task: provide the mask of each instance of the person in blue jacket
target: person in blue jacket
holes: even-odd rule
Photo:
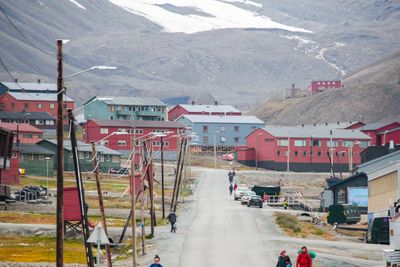
[[[152,267],[162,267],[162,265],[160,263],[160,257],[157,255],[155,255],[154,259],[154,263],[149,266]]]

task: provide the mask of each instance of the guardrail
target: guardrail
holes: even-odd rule
[[[301,193],[297,192],[295,192],[288,195],[281,195],[277,196],[273,195],[268,196],[265,202],[267,206],[284,206],[286,201],[288,207],[297,207],[310,212],[314,211],[315,209],[308,201],[302,197]]]

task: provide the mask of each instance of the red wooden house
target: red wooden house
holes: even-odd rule
[[[325,81],[312,81],[309,87],[309,89],[312,95],[316,94],[316,93],[324,91],[328,89],[338,89],[343,87],[342,82],[339,80],[327,80]]]
[[[308,126],[301,126],[297,127],[269,127],[261,128],[248,135],[246,139],[247,146],[236,148],[237,158],[238,161],[247,165],[276,170],[328,172],[331,170],[331,160],[333,160],[334,171],[347,171],[356,165],[361,163],[360,154],[368,145],[371,138],[357,130],[331,129],[326,127]]]
[[[114,150],[117,150],[127,156],[132,149],[132,144],[133,138],[144,140],[145,139],[151,138],[153,145],[156,150],[160,149],[161,136],[155,137],[154,133],[166,133],[163,137],[163,149],[165,152],[165,158],[175,157],[177,149],[178,134],[183,133],[185,129],[184,125],[178,122],[170,121],[145,121],[139,120],[135,121],[125,120],[107,120],[103,121],[99,120],[89,120],[83,125],[84,131],[84,138],[85,142],[98,142]]]
[[[179,104],[172,108],[168,113],[168,120],[173,121],[177,119],[183,115],[210,115],[233,116],[238,116],[242,115],[241,111],[230,105],[219,105],[216,101],[215,105],[196,105],[193,103],[192,105],[186,104]]]
[[[18,143],[34,144],[42,140],[43,138],[43,130],[37,128],[29,124],[25,123],[21,124],[0,122],[0,127],[9,131],[15,134],[14,142],[20,141]],[[17,135],[18,132],[18,137]]]
[[[371,137],[371,145],[375,146],[381,146],[389,144],[391,140],[396,144],[400,144],[400,122],[378,122],[376,123],[371,123],[363,125],[357,128],[359,130]]]
[[[13,144],[14,134],[0,127],[0,184],[19,184],[19,170],[18,149],[13,148]]]

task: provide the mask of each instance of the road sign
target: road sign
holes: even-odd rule
[[[91,243],[98,244],[99,241],[100,243],[100,245],[110,244],[110,243],[106,234],[103,227],[102,226],[100,222],[95,228],[91,235],[90,236],[87,241],[87,243]]]

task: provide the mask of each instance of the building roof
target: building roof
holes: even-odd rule
[[[395,132],[400,130],[400,127],[397,127],[389,130],[381,131],[376,134],[381,135],[389,133]]]
[[[96,144],[96,150],[101,154],[112,155],[116,155],[120,156],[122,154],[117,151],[111,149],[103,145]],[[79,141],[77,141],[78,150],[81,152],[92,152],[92,148],[91,144],[89,144]],[[71,146],[71,142],[65,139],[64,144],[64,149],[70,151],[72,150]],[[37,143],[39,144],[43,142],[48,142],[54,145],[57,145],[57,140],[55,139],[47,139],[39,142]]]
[[[13,97],[18,100],[37,101],[57,101],[57,94],[42,93],[26,92],[6,92],[9,94]],[[73,102],[73,101],[70,97],[66,96],[65,96],[64,100],[69,102]]]
[[[365,185],[366,187],[368,183],[368,179],[366,174],[362,172],[360,172],[337,182],[328,188],[330,189],[330,190],[337,187],[337,186],[342,185],[355,179],[361,178],[359,177],[365,178]]]
[[[240,113],[241,111],[230,105],[195,105],[183,104],[179,104],[179,106],[180,106],[189,112],[206,112],[225,113],[233,112],[236,113]]]
[[[211,123],[242,124],[261,124],[265,125],[265,123],[256,117],[254,116],[230,116],[210,115],[184,115],[177,119],[185,118],[190,121],[196,123]]]
[[[11,82],[0,82],[9,89],[12,90],[21,90],[21,87],[23,90],[30,91],[57,91],[57,87],[55,83],[23,83],[17,82],[19,83]]]
[[[96,123],[100,126],[109,127],[131,127],[150,128],[182,128],[186,127],[182,123],[174,121],[155,121],[133,120],[90,120],[88,121],[92,121]]]
[[[328,123],[310,124],[305,125],[303,126],[312,127],[323,127],[331,129],[344,129],[350,127],[359,123],[362,123],[360,122],[357,121],[353,122],[344,122]]]
[[[20,119],[31,120],[56,120],[56,117],[46,112],[10,112],[0,111],[0,119],[11,119],[16,120]]]
[[[400,160],[400,151],[396,151],[391,153],[375,159],[364,163],[358,166],[358,171],[360,172],[364,172],[368,174],[370,172],[380,168],[391,164],[392,163]]]
[[[29,124],[25,123],[18,124],[16,123],[12,123],[0,122],[0,127],[3,128],[4,128],[10,131],[15,132],[18,130],[20,132],[39,133],[39,134],[43,133],[43,130],[37,128]]]
[[[55,153],[39,145],[35,144],[19,144],[18,148],[20,152],[20,153],[29,154],[34,154],[51,155],[55,155]]]
[[[398,122],[377,122],[373,123],[369,123],[358,129],[365,131],[368,131],[379,130],[379,129],[391,124],[396,123]]]
[[[97,96],[95,97],[94,97],[84,104],[84,105],[88,103],[96,100],[97,101],[102,101],[109,105],[116,105],[135,106],[167,106],[166,104],[159,99],[154,97],[139,97],[117,96],[103,96],[99,97]]]
[[[358,130],[348,129],[332,129],[327,127],[303,126],[288,127],[286,126],[267,126],[262,129],[276,137],[280,137],[287,138],[289,137],[294,138],[331,138],[331,130],[332,132],[332,139],[362,139],[369,140],[372,138]]]

